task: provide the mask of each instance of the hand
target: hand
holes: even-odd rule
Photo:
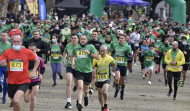
[[[88,53],[86,54],[90,55],[90,53],[86,48],[85,53]]]
[[[143,52],[144,52],[144,50],[140,51]]]
[[[35,50],[38,52],[40,52],[40,49]]]
[[[187,54],[186,50],[185,52],[184,50],[184,54]]]
[[[39,74],[39,79],[42,80],[42,76],[43,75]]]
[[[75,64],[72,64],[71,68],[72,66],[72,69],[75,69]]]
[[[62,55],[59,55],[59,57],[62,57]]]
[[[49,49],[48,54],[50,54],[50,50]]]
[[[0,61],[0,65],[4,65],[6,63],[6,59],[4,59]]]
[[[37,75],[34,74],[36,73],[32,71],[29,75],[29,78],[33,78]]]
[[[115,76],[115,72],[111,72],[111,75]]]

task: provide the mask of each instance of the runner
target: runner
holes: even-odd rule
[[[109,111],[107,103],[108,93],[107,93],[110,82],[110,76],[111,78],[110,71],[110,65],[113,65],[112,72],[115,72],[117,65],[116,61],[110,56],[106,54],[107,52],[107,47],[104,45],[103,44],[100,48],[100,57],[99,55],[100,59],[98,60],[94,59],[93,62],[93,67],[97,66],[96,80],[95,84],[98,89],[99,102],[100,102],[102,110],[100,111]]]
[[[2,87],[3,91],[3,95],[2,102],[4,105],[6,103],[6,99],[7,87],[7,83],[6,79],[7,75],[7,65],[6,60],[2,60],[1,62],[0,60],[0,88],[2,85],[1,80],[2,74],[4,79],[3,80],[3,89]],[[4,31],[3,31],[1,35],[0,50],[0,57],[2,55],[5,50],[6,52],[6,50],[11,48],[12,47],[10,42],[8,40],[8,33]]]
[[[148,85],[151,85],[151,80],[153,71],[153,67],[154,63],[153,65],[155,57],[157,57],[156,52],[154,52],[153,48],[155,47],[153,45],[149,45],[149,50],[144,52],[142,56],[143,56],[144,61],[143,61],[146,72],[146,74],[150,74],[149,75]],[[145,75],[142,76],[145,77]]]
[[[51,54],[51,63],[52,73],[53,83],[52,87],[56,87],[57,85],[56,78],[56,74],[58,74],[60,79],[62,80],[63,79],[62,72],[62,58],[63,50],[64,50],[62,45],[61,44],[57,42],[58,38],[57,35],[53,35],[52,37],[52,41],[53,43],[50,48],[49,54]]]
[[[189,65],[189,60],[190,52],[189,45],[187,43],[187,38],[186,37],[182,37],[181,39],[181,43],[179,44],[179,48],[183,53],[185,57],[185,65],[184,63],[182,72],[183,76],[183,79],[181,80],[179,80],[178,85],[182,87],[184,86],[184,83],[186,78],[187,72]]]
[[[174,91],[173,100],[176,100],[177,93],[178,87],[178,85],[177,85],[180,78],[181,71],[181,67],[180,66],[184,64],[185,64],[185,59],[184,55],[182,51],[178,49],[178,42],[176,41],[175,40],[172,44],[172,49],[171,49],[166,53],[165,57],[165,61],[168,65],[168,70],[167,75],[168,79],[169,91],[167,95],[170,96],[171,96],[172,90],[172,79],[174,76]]]
[[[115,73],[115,85],[116,89],[115,92],[114,97],[117,98],[119,91],[121,85],[120,99],[123,100],[124,94],[125,82],[126,84],[125,80],[127,69],[127,57],[130,58],[132,58],[131,51],[131,47],[130,49],[129,45],[124,44],[125,38],[125,37],[121,35],[120,37],[119,35],[119,43],[114,47],[113,52],[115,53],[114,56],[114,57],[117,62],[117,67]]]
[[[40,82],[45,71],[45,68],[43,59],[38,56],[37,56],[40,61],[40,64],[35,74],[36,74],[35,77],[31,78],[31,82],[25,94],[24,95],[24,100],[26,103],[30,102],[30,111],[34,111],[36,104],[36,99],[39,89],[41,82]],[[32,51],[35,55],[36,53],[36,49],[37,49],[35,44],[33,43],[32,43],[28,45],[28,49]],[[31,61],[29,63],[29,72],[31,72],[33,67],[34,67],[34,63],[35,62]]]
[[[172,47],[173,46],[169,45],[169,41],[167,38],[164,40],[164,44],[161,48],[159,52],[159,56],[162,60],[163,76],[164,75],[165,82],[165,86],[167,86],[168,82],[167,75],[167,64],[166,64],[164,59],[165,55],[167,52],[167,51],[171,49]]]
[[[93,58],[98,59],[99,59],[99,57],[96,50],[94,46],[90,44],[87,44],[87,36],[85,35],[81,35],[80,40],[80,45],[74,48],[73,51],[71,61],[72,59],[72,68],[75,69],[76,73],[77,85],[77,93],[78,98],[77,103],[77,109],[80,111],[82,110],[82,104],[81,106],[82,98],[82,90],[83,90],[85,95],[84,96],[84,105],[87,106],[88,104],[88,98],[89,86],[91,82],[92,78],[92,63]],[[76,57],[76,62],[74,62],[74,58],[72,57]]]
[[[7,59],[8,67],[8,96],[10,97],[13,104],[13,107],[14,111],[21,111],[22,108],[21,103],[21,99],[26,91],[28,87],[30,82],[30,78],[31,78],[35,77],[35,73],[40,62],[39,60],[33,52],[29,50],[22,47],[22,36],[18,34],[16,34],[12,36],[12,40],[13,48],[6,50],[0,57],[0,61],[4,60],[2,59]],[[28,68],[29,61],[35,61],[34,66],[34,67],[31,73],[29,75]]]
[[[139,44],[141,44],[140,47],[139,47],[137,52],[140,53],[139,56],[139,58],[141,66],[141,71],[143,71],[142,77],[144,78],[142,79],[145,79],[146,73],[143,61],[144,61],[143,54],[145,52],[149,50],[149,46],[147,44],[147,40],[146,39],[142,39],[144,40]]]
[[[68,43],[65,49],[63,55],[63,63],[66,68],[66,73],[67,77],[66,82],[66,91],[67,99],[67,103],[65,107],[66,108],[72,108],[71,103],[71,91],[72,77],[76,78],[75,71],[75,70],[71,68],[71,55],[73,51],[74,48],[78,46],[78,41],[79,41],[78,37],[79,38],[77,34],[73,34],[75,35],[72,35],[71,39],[71,43],[69,45]],[[75,86],[76,84],[76,79],[74,80],[75,82]],[[64,61],[67,60],[66,62]]]

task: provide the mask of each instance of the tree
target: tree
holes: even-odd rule
[[[13,13],[17,15],[19,11],[19,8],[20,0],[15,0],[14,3]]]
[[[6,17],[7,15],[7,10],[9,2],[9,0],[0,0],[0,17]]]

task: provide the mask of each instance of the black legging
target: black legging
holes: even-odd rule
[[[178,94],[177,93],[178,87],[178,85],[177,85],[180,78],[181,72],[176,72],[168,71],[167,74],[168,80],[169,90],[172,91],[172,79],[174,76],[174,95]]]

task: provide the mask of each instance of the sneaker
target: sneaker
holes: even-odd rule
[[[13,107],[13,103],[11,102],[9,106],[9,107]]]
[[[176,94],[173,95],[173,100],[176,100]]]
[[[126,83],[128,83],[128,81],[127,76],[125,77]]]
[[[137,66],[136,63],[132,63],[134,64],[132,65],[136,67]]]
[[[168,94],[167,95],[169,98],[171,96],[172,90],[169,90]]]
[[[181,86],[182,80],[179,80],[178,82],[178,86]]]
[[[94,90],[93,88],[90,88],[89,93],[90,94],[92,95]]]
[[[108,106],[103,108],[105,109],[102,111],[109,111]]]
[[[156,74],[159,72],[156,70],[155,73]]]
[[[59,73],[59,77],[62,81],[63,77],[61,74],[60,75]]]
[[[184,82],[182,80],[181,85],[182,88],[184,86]]]
[[[55,83],[51,86],[53,87],[57,87],[57,84]]]
[[[130,73],[132,73],[132,69],[131,68]]]
[[[165,80],[165,86],[167,86],[168,82],[169,81]]]
[[[88,96],[86,97],[84,97],[84,105],[85,107],[88,106]]]
[[[4,98],[2,98],[2,103],[5,104],[6,103],[6,99]]]
[[[123,100],[124,94],[124,90],[121,90],[120,93],[120,99]]]
[[[75,85],[73,88],[73,92],[74,92],[78,89],[77,88]]]
[[[78,105],[78,99],[76,102],[76,108]]]
[[[145,79],[145,74],[142,75],[143,79]]]
[[[151,85],[151,81],[149,79],[148,84],[149,85]]]
[[[70,101],[69,103],[68,101],[65,107],[66,108],[70,108],[68,109],[72,108]]]
[[[82,106],[83,105],[79,104],[77,106],[78,111],[82,111]]]
[[[117,98],[119,91],[119,89],[115,91],[114,98]]]
[[[102,106],[101,111],[104,111],[104,107],[103,108]]]

